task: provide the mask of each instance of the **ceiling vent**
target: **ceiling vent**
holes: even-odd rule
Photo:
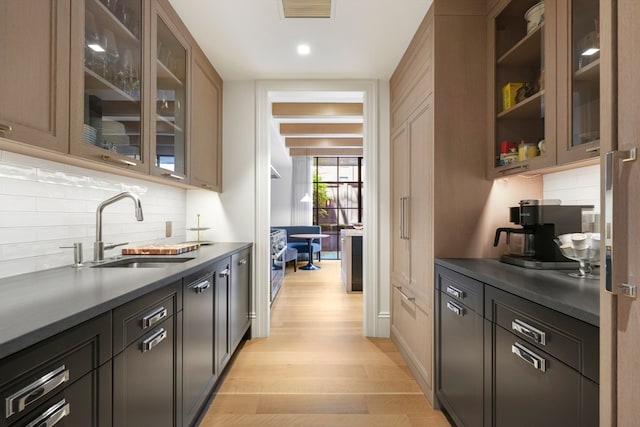
[[[331,18],[331,7],[332,0],[282,0],[282,4],[285,18]]]

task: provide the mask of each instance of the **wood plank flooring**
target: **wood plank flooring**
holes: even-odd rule
[[[340,278],[340,261],[325,260],[320,263],[322,270],[310,271],[288,269],[279,295],[271,311],[271,332],[269,338],[248,340],[238,355],[201,423],[201,427],[271,426],[276,427],[317,427],[322,426],[343,427],[451,427],[440,411],[432,409],[394,345],[389,339],[367,338],[362,335],[362,294],[344,292]]]

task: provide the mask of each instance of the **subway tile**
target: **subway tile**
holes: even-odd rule
[[[28,227],[21,226],[19,227],[12,227],[10,228],[0,227],[0,244],[7,244],[28,242],[32,242],[37,240],[38,233],[34,227]]]
[[[83,200],[69,200],[54,198],[37,198],[36,209],[39,212],[88,212],[87,202]]]
[[[105,179],[94,177],[88,177],[88,187],[93,189],[104,190],[108,190],[116,192],[120,192],[121,188],[121,184]]]
[[[0,278],[13,276],[32,272],[36,270],[36,260],[33,258],[23,258],[25,259],[5,261],[0,260]]]
[[[36,200],[34,197],[14,196],[4,196],[0,205],[0,211],[19,212],[31,212],[36,210]]]
[[[45,169],[40,167],[37,171],[37,180],[40,182],[52,184],[69,186],[80,187],[86,186],[87,177],[78,175],[74,175],[59,171]]]
[[[27,166],[18,165],[5,162],[0,162],[0,178],[6,178],[14,180],[29,181],[35,181],[37,178],[37,169],[33,167]]]

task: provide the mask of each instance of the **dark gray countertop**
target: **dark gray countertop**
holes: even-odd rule
[[[503,263],[492,259],[436,259],[435,263],[495,287],[596,326],[599,326],[599,281],[591,279],[579,279],[568,276],[569,270],[540,270],[528,269]]]
[[[194,272],[205,264],[252,246],[252,243],[216,243],[174,257],[196,257],[190,261],[169,265],[165,268],[91,268],[91,262],[80,268],[63,267],[0,279],[0,359],[110,310]]]

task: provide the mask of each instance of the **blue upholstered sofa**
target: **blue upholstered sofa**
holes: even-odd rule
[[[302,239],[290,237],[291,235],[300,234],[321,234],[321,227],[317,225],[310,225],[308,226],[272,226],[271,229],[282,229],[286,231],[287,235],[287,248],[296,248],[299,254],[304,254],[308,257],[308,244],[306,239]],[[317,254],[319,262],[321,259],[321,239],[317,238],[312,241],[312,254]]]

